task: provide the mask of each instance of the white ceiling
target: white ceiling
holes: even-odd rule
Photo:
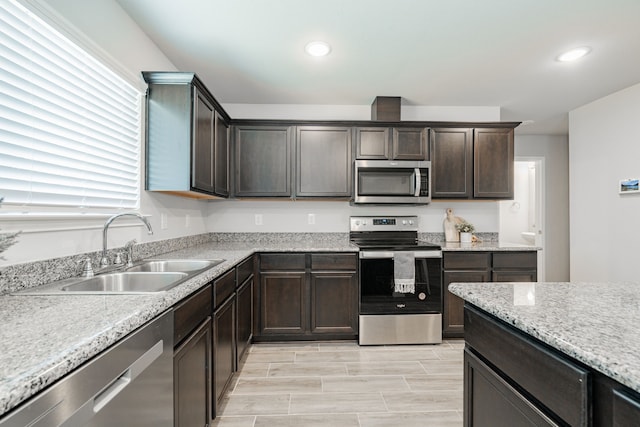
[[[501,120],[535,122],[518,128],[519,133],[567,134],[567,112],[593,100],[640,82],[640,0],[187,0],[119,0],[117,1],[181,71],[196,71],[220,103],[370,105],[376,96],[401,96],[405,105],[452,106],[501,106]],[[578,62],[561,64],[554,59],[560,52],[582,45],[591,46],[592,53]],[[305,44],[317,38],[332,44],[332,54],[322,59],[308,57],[303,51]]]

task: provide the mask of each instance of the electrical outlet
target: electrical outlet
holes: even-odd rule
[[[166,229],[168,228],[168,221],[167,214],[165,213],[161,213],[160,218],[161,225],[161,229],[165,230]]]
[[[308,224],[310,225],[314,225],[316,221],[315,214],[311,213],[309,214],[308,215]]]
[[[189,228],[190,226],[190,214],[186,214],[185,217],[185,228]]]
[[[263,225],[263,218],[262,214],[255,214],[254,219],[255,217],[255,225]]]

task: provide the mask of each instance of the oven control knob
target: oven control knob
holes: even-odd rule
[[[424,292],[420,292],[418,296],[419,300],[425,300],[427,296]]]
[[[355,220],[355,225],[358,226],[360,225],[360,220]]]
[[[402,220],[402,225],[407,225],[407,221],[406,220]]]
[[[409,220],[409,225],[413,225],[414,224],[413,220]]]

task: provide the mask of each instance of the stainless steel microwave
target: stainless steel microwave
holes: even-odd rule
[[[431,200],[430,186],[431,178],[430,161],[399,161],[377,160],[355,160],[354,204],[428,204]]]

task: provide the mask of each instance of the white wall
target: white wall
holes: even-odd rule
[[[446,209],[451,207],[456,215],[464,218],[475,225],[478,232],[498,232],[498,206],[496,201],[480,202],[433,202],[429,205],[412,207],[394,206],[387,207],[377,206],[351,206],[347,201],[276,201],[228,200],[211,203],[208,221],[210,231],[217,232],[334,232],[349,233],[349,216],[382,215],[418,215],[420,219],[420,232],[443,232],[443,221]],[[263,225],[255,225],[255,214],[262,215]],[[309,213],[315,215],[315,224],[311,225],[308,220]]]
[[[544,157],[545,186],[544,190],[545,202],[544,222],[545,248],[544,252],[546,281],[566,281],[570,279],[569,272],[569,166],[568,140],[566,136],[546,135],[515,135],[515,157]],[[574,280],[573,275],[570,280]]]
[[[600,99],[570,112],[569,116],[570,178],[571,194],[570,198],[571,220],[571,251],[570,268],[572,280],[607,281],[640,281],[640,271],[638,267],[638,246],[640,242],[640,227],[637,223],[640,215],[640,194],[619,195],[618,191],[619,179],[640,177],[640,128],[637,123],[640,116],[640,84]]]
[[[127,73],[142,82],[140,72],[144,70],[176,70],[175,66],[170,61],[120,7],[114,0],[79,1],[75,0],[49,0],[40,2],[43,8],[53,8],[50,18],[72,27],[71,32],[75,29],[87,36],[90,44],[94,44],[108,55]],[[20,263],[101,249],[104,218],[89,220],[77,218],[46,221],[41,218],[28,221],[4,221],[0,227],[1,231],[22,230],[18,243],[2,254],[7,260],[0,260],[0,266]],[[154,230],[154,236],[148,236],[143,226],[135,221],[116,221],[109,233],[109,247],[120,246],[134,237],[141,242],[202,233],[208,230],[202,213],[206,208],[206,202],[149,193],[142,191],[140,212],[148,216]],[[167,213],[168,227],[163,230],[160,225],[160,213]],[[189,228],[184,225],[189,214]],[[144,169],[144,156],[141,163]],[[141,187],[145,186],[142,178]],[[8,210],[2,207],[4,213]]]

